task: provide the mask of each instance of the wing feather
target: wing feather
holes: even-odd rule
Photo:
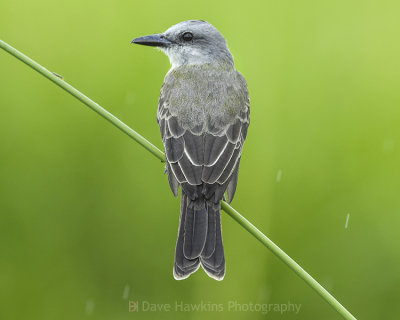
[[[215,183],[222,174],[223,172],[230,162],[234,153],[235,149],[235,144],[228,142],[226,146],[221,153],[214,164],[210,166],[204,166],[203,172],[202,175],[202,180],[210,184]],[[214,152],[219,152],[219,150],[214,148]]]
[[[171,171],[174,175],[176,179],[180,184],[185,183],[187,182],[186,178],[183,173],[178,163],[177,162],[175,163],[170,163]]]
[[[195,198],[198,192],[202,193],[205,198],[218,202],[226,190],[228,197],[228,201],[231,201],[235,193],[242,148],[247,135],[249,123],[249,103],[247,99],[242,110],[227,123],[218,118],[205,117],[205,121],[192,126],[182,125],[176,112],[172,115],[168,99],[162,89],[157,116],[166,155],[167,162],[166,171],[168,175],[171,188],[175,196],[177,196],[179,185]]]
[[[204,149],[203,136],[195,135],[194,135],[190,131],[186,132],[183,138],[184,138],[185,142],[185,152],[192,164],[200,166],[204,164],[204,153],[205,155]]]
[[[168,127],[173,137],[177,138],[182,136],[185,132],[186,130],[181,127],[178,122],[177,118],[171,115],[167,121],[168,123]]]
[[[217,181],[219,184],[223,184],[232,176],[235,166],[237,162],[240,157],[241,153],[241,148],[239,147],[235,149],[230,160],[227,164],[223,171],[219,177]]]
[[[235,143],[238,141],[239,141],[242,125],[243,125],[240,119],[236,119],[234,123],[227,129],[226,134],[227,138],[231,143]]]
[[[193,165],[185,153],[180,160],[178,162],[180,168],[187,181],[190,185],[198,185],[202,183],[201,176],[203,166],[199,166]]]
[[[176,138],[171,137],[171,138],[166,139],[164,143],[167,160],[172,163],[179,161],[183,156],[184,154],[185,142],[183,138],[182,137]]]
[[[221,156],[222,154],[225,150],[228,145],[229,142],[226,136],[222,136],[218,137],[208,133],[204,133],[204,165],[207,166],[213,166]]]

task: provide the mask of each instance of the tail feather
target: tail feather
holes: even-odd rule
[[[215,250],[216,236],[216,216],[212,208],[208,208],[208,220],[207,239],[204,248],[201,254],[202,258],[210,258],[212,254],[213,254]]]
[[[174,277],[177,280],[181,280],[185,279],[190,276],[190,274],[194,272],[199,268],[200,264],[199,258],[191,260],[187,259],[184,254],[184,236],[185,230],[184,230],[186,214],[186,209],[188,200],[186,195],[182,194],[181,207],[180,221],[180,225],[178,233],[178,236],[175,253]]]
[[[201,265],[204,270],[207,274],[209,276],[212,278],[213,278],[218,281],[222,281],[224,279],[225,273],[225,260],[223,260],[223,264],[221,264],[221,266],[217,268],[213,267],[209,267],[208,265],[203,262],[201,262]]]
[[[182,191],[181,207],[180,224],[177,241],[175,255],[174,277],[178,280],[187,278],[199,268],[200,264],[209,276],[217,280],[222,280],[225,274],[225,262],[222,238],[220,211],[220,203],[215,204],[202,199],[193,201]]]
[[[184,255],[187,259],[192,260],[199,257],[206,243],[208,218],[206,205],[201,203],[200,207],[192,202],[186,207],[186,212],[184,228],[184,242],[183,251]]]
[[[215,233],[214,250],[211,255],[207,255],[210,253],[203,251],[200,257],[200,262],[203,268],[209,276],[217,280],[223,280],[225,273],[225,263],[224,250],[223,246],[221,225],[220,208],[220,203],[216,208],[213,206],[209,206],[209,212],[212,212],[208,214],[214,216],[215,224]]]

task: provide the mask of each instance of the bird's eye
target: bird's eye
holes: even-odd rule
[[[182,35],[182,39],[185,41],[191,41],[193,38],[193,34],[190,32],[186,32]]]

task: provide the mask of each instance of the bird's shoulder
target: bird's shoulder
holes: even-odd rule
[[[194,65],[182,66],[178,68],[171,69],[166,76],[161,91],[159,103],[159,107],[169,108],[171,113],[175,115],[181,114],[182,116],[189,114],[209,114],[212,116],[230,116],[234,117],[249,106],[249,96],[246,81],[242,75],[231,66],[204,64],[202,65]]]
[[[163,88],[164,90],[178,91],[189,87],[197,91],[206,93],[213,90],[223,89],[227,87],[233,86],[240,90],[247,91],[247,84],[245,79],[240,72],[237,71],[232,65],[222,64],[202,64],[198,65],[184,65],[176,68],[172,68],[167,74],[164,81]]]

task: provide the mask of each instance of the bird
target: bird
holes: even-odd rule
[[[242,151],[250,121],[250,103],[247,82],[241,73],[236,70],[233,57],[222,34],[211,24],[202,20],[187,20],[174,25],[162,33],[135,38],[131,42],[135,44],[156,47],[165,53],[170,60],[171,68],[166,75],[161,90],[157,112],[157,121],[160,129],[166,157],[165,171],[168,176],[169,184],[174,196],[178,198],[178,191],[181,186],[181,202],[178,234],[175,251],[173,275],[176,280],[186,279],[201,266],[210,277],[220,281],[224,279],[226,269],[221,224],[221,201],[231,202],[235,194]]]

